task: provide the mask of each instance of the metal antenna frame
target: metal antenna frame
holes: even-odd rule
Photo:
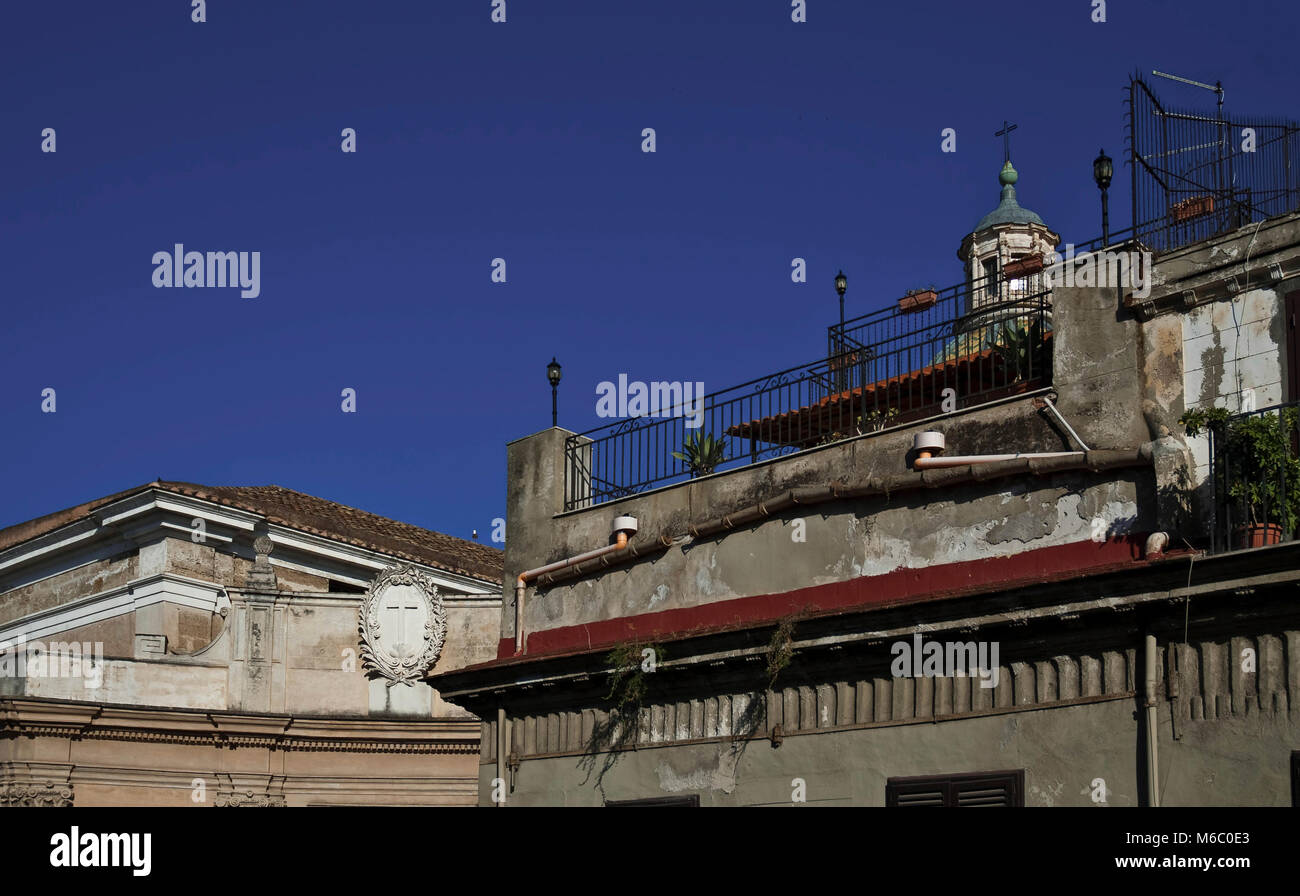
[[[1234,189],[1235,177],[1230,167],[1224,172],[1225,159],[1231,156],[1226,150],[1228,137],[1227,130],[1224,126],[1224,91],[1221,80],[1212,85],[1183,77],[1153,70],[1153,75],[1174,81],[1202,88],[1217,93],[1217,119],[1219,123],[1220,138],[1219,147],[1219,164],[1220,192],[1229,192]]]

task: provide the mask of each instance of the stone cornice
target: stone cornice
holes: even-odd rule
[[[165,572],[132,580],[123,585],[13,619],[0,625],[0,645],[21,636],[29,640],[51,637],[63,632],[131,613],[158,603],[166,602],[211,613],[217,612],[218,598],[223,589],[220,585],[169,572]]]
[[[287,751],[320,752],[472,754],[478,752],[479,724],[476,720],[425,720],[318,719],[203,711],[144,709],[28,698],[0,698],[0,737],[50,737],[213,746],[235,749],[248,747]]]
[[[1154,267],[1154,279],[1149,296],[1137,297],[1129,290],[1125,292],[1121,303],[1144,321],[1163,314],[1186,312],[1198,306],[1231,297],[1250,290],[1273,287],[1280,281],[1300,276],[1300,212],[1245,226],[1231,233],[1160,255]]]

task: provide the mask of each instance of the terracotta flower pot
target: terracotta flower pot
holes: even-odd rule
[[[1261,547],[1280,543],[1282,539],[1282,527],[1274,522],[1269,524],[1255,525],[1241,527],[1235,530],[1239,548],[1244,549]]]
[[[1004,275],[1008,278],[1018,278],[1040,272],[1044,269],[1044,263],[1042,257],[1035,255],[1029,255],[1008,263],[1004,269]]]
[[[1214,196],[1198,196],[1189,198],[1175,204],[1170,208],[1174,221],[1181,222],[1212,213],[1214,209]]]
[[[898,307],[901,312],[907,313],[920,311],[933,306],[937,303],[937,293],[932,290],[924,290],[908,294],[898,301]]]

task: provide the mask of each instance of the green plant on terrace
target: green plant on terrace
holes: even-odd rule
[[[1255,526],[1277,524],[1288,534],[1293,533],[1300,518],[1300,458],[1293,449],[1293,437],[1297,436],[1300,413],[1296,408],[1283,408],[1275,414],[1269,413],[1233,416],[1224,408],[1187,411],[1179,420],[1190,437],[1207,430],[1213,433],[1217,464],[1222,464],[1227,476],[1227,497],[1236,503],[1240,518]]]
[[[725,460],[725,439],[714,439],[712,435],[697,431],[689,436],[683,444],[681,452],[673,452],[672,456],[686,463],[693,476],[707,475],[713,473],[718,465]]]
[[[1039,321],[1035,319],[1024,325],[1014,326],[1009,322],[1003,322],[996,337],[988,340],[988,346],[1001,361],[1006,371],[1017,381],[1050,375],[1052,362],[1051,340],[1046,337]]]

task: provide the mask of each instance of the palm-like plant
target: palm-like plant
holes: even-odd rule
[[[1004,322],[997,337],[989,342],[989,346],[1000,359],[1016,381],[1025,380],[1049,373],[1051,366],[1051,342],[1045,338],[1040,321],[1034,318],[1025,325],[1014,326],[1009,322]]]
[[[720,438],[715,440],[711,435],[697,431],[689,436],[683,444],[681,452],[673,452],[673,456],[687,464],[693,476],[707,475],[713,473],[717,465],[725,461],[725,440]]]

